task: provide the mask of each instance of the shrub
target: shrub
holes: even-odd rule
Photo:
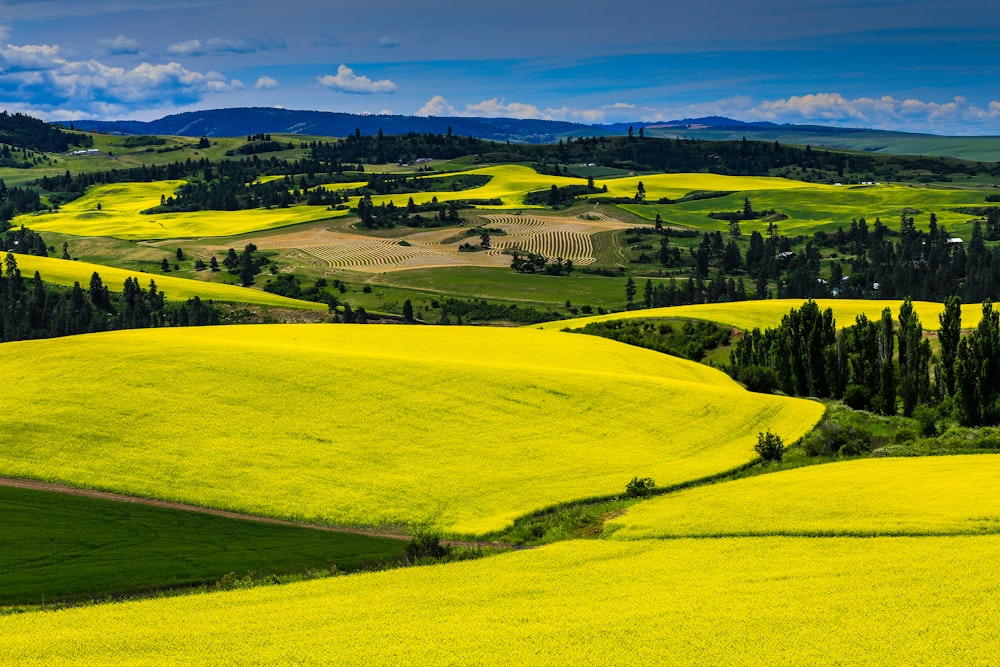
[[[643,478],[633,477],[633,479],[627,483],[625,496],[631,498],[644,497],[652,494],[655,488],[655,483],[653,479],[649,478]]]
[[[845,389],[843,399],[844,403],[853,409],[858,410],[864,410],[869,407],[870,395],[868,389],[863,386],[855,384],[850,384]]]
[[[766,433],[760,432],[758,435],[758,441],[755,446],[755,450],[764,462],[768,462],[772,461],[779,462],[783,459],[784,451],[784,446],[781,438],[779,435],[772,433],[768,430]]]
[[[441,544],[439,536],[429,533],[419,533],[413,537],[406,547],[405,552],[407,560],[411,563],[414,564],[420,561],[431,560],[439,560],[448,556],[451,550],[446,546]]]
[[[738,369],[735,379],[743,384],[750,391],[760,393],[773,393],[778,385],[778,381],[777,376],[771,368],[764,366],[746,366]]]

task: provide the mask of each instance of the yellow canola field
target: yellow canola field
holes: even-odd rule
[[[375,205],[392,202],[395,206],[406,206],[411,196],[416,204],[428,203],[435,199],[440,202],[460,200],[478,200],[501,199],[503,203],[496,205],[477,205],[477,208],[490,209],[535,208],[546,208],[542,206],[525,205],[524,198],[529,192],[549,189],[553,185],[564,187],[568,185],[586,185],[586,179],[557,176],[543,175],[528,167],[519,165],[502,165],[464,171],[461,175],[482,175],[491,177],[490,181],[481,187],[457,191],[447,190],[389,195],[373,196],[372,200]],[[366,182],[325,185],[328,190],[342,190],[353,189],[365,186]],[[452,176],[456,174],[442,174],[437,177]]]
[[[693,536],[824,535],[946,535],[1000,533],[1000,455],[979,455],[855,460],[790,470],[685,490],[633,506],[623,516],[606,523],[606,530],[618,540]]]
[[[1000,614],[1000,587],[994,574],[1000,557],[1000,537],[830,539],[784,538],[647,541],[626,543],[600,541],[568,542],[481,560],[344,577],[287,585],[0,617],[0,657],[6,664],[29,665],[301,664],[380,665],[643,664],[772,666],[779,665],[991,665],[1000,662],[996,620]]]
[[[198,211],[194,212],[145,215],[140,211],[159,206],[161,195],[170,196],[185,182],[178,180],[147,183],[119,183],[93,187],[82,197],[64,205],[57,212],[21,215],[15,218],[14,224],[26,226],[38,232],[56,232],[84,236],[108,236],[127,240],[230,236],[347,215],[347,211],[332,211],[320,206],[295,205],[287,208],[261,209],[234,211]]]
[[[78,281],[86,290],[89,286],[92,274],[96,272],[101,276],[103,284],[113,292],[122,292],[126,278],[136,278],[143,289],[148,289],[150,280],[155,281],[157,288],[168,300],[183,301],[196,296],[203,300],[256,304],[288,308],[314,310],[327,310],[327,305],[284,297],[255,289],[159,274],[151,274],[84,262],[17,254],[15,258],[23,277],[29,279],[37,271],[44,281],[69,286]]]
[[[530,327],[547,330],[578,329],[592,322],[634,318],[681,318],[713,321],[742,330],[761,329],[776,327],[790,310],[801,308],[805,301],[800,299],[776,299],[712,304],[700,304],[636,310],[548,322]],[[831,308],[838,328],[848,327],[855,323],[857,315],[864,314],[870,319],[880,319],[883,308],[890,307],[895,322],[898,318],[901,300],[825,299],[815,300],[821,311]],[[914,301],[913,306],[925,331],[935,331],[939,329],[939,314],[945,309],[942,303]],[[982,304],[962,304],[962,328],[967,329],[976,328],[982,315]]]
[[[563,501],[621,493],[632,476],[653,477],[661,487],[726,471],[753,459],[757,432],[769,428],[791,443],[812,428],[824,411],[818,402],[749,393],[715,369],[603,339],[523,329],[341,325],[262,325],[116,332],[0,345],[0,364],[22,407],[0,435],[0,474],[42,479],[259,514],[352,525],[427,524],[450,533],[479,534],[504,528],[519,516]]]
[[[593,197],[632,197],[636,195],[639,182],[643,183],[647,201],[654,201],[664,197],[678,199],[694,191],[717,191],[750,192],[762,190],[813,190],[818,196],[843,191],[838,187],[774,177],[742,176],[732,176],[704,173],[679,173],[677,174],[655,174],[616,179],[594,181],[597,188],[607,184],[608,192]]]

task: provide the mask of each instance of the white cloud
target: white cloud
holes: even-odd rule
[[[537,106],[515,102],[508,104],[498,98],[492,98],[475,104],[467,105],[465,111],[460,115],[490,117],[502,117],[522,119],[533,119],[544,118],[543,113]]]
[[[60,49],[58,45],[31,45],[19,46],[8,44],[0,53],[0,64],[5,72],[15,72],[44,70],[50,68],[53,62],[57,62]]]
[[[73,108],[104,116],[120,115],[124,110],[174,106],[196,102],[206,95],[234,89],[243,85],[240,81],[230,80],[218,72],[201,72],[190,70],[175,62],[163,64],[142,63],[132,68],[112,67],[94,59],[76,61],[62,58],[58,46],[40,45],[8,46],[0,49],[0,99],[16,99],[21,103],[32,108],[49,109],[52,115],[60,109]]]
[[[414,114],[420,116],[502,117],[506,118],[527,119],[562,120],[592,124],[605,122],[605,113],[599,109],[579,109],[566,106],[558,108],[541,108],[535,105],[516,102],[508,103],[500,98],[492,98],[473,104],[466,105],[464,109],[457,109],[440,95],[435,95]]]
[[[369,77],[356,75],[353,70],[345,65],[341,64],[336,75],[328,75],[316,77],[317,82],[323,86],[341,92],[355,94],[366,94],[383,93],[390,94],[396,91],[397,87],[395,83],[389,80],[372,81]]]
[[[254,87],[259,90],[270,90],[278,87],[279,83],[276,79],[265,75],[259,77]]]
[[[447,101],[442,95],[435,95],[418,110],[415,114],[417,116],[437,116],[439,117],[456,115],[456,111]]]
[[[399,41],[391,36],[381,36],[377,41],[378,45],[383,48],[393,48],[399,45]]]
[[[116,55],[138,54],[140,51],[140,45],[137,41],[127,37],[122,33],[113,38],[108,38],[100,39],[99,43],[109,54]]]
[[[285,48],[285,42],[279,39],[259,40],[233,40],[216,37],[212,37],[203,41],[198,38],[172,44],[167,47],[167,52],[172,55],[179,56],[196,56],[212,54],[244,54]]]

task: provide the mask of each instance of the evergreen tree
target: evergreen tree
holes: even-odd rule
[[[961,299],[957,296],[950,296],[945,300],[944,310],[939,316],[940,327],[938,337],[941,348],[941,368],[943,372],[943,379],[944,389],[947,395],[951,396],[955,394],[955,364],[961,332]]]

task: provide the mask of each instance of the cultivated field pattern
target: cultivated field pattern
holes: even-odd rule
[[[510,250],[540,254],[553,261],[560,257],[577,265],[587,265],[596,262],[594,235],[627,228],[626,224],[607,217],[594,221],[569,218],[545,217],[528,214],[490,214],[481,216],[486,229],[503,229],[503,234],[491,234],[491,250],[461,253],[458,248],[464,242],[478,247],[480,239],[478,234],[456,237],[455,228],[414,232],[401,237],[386,239],[333,229],[308,235],[291,232],[285,238],[281,234],[264,238],[258,245],[265,248],[289,247],[304,253],[324,266],[370,272],[377,272],[441,266],[474,266],[503,267],[511,265]]]

